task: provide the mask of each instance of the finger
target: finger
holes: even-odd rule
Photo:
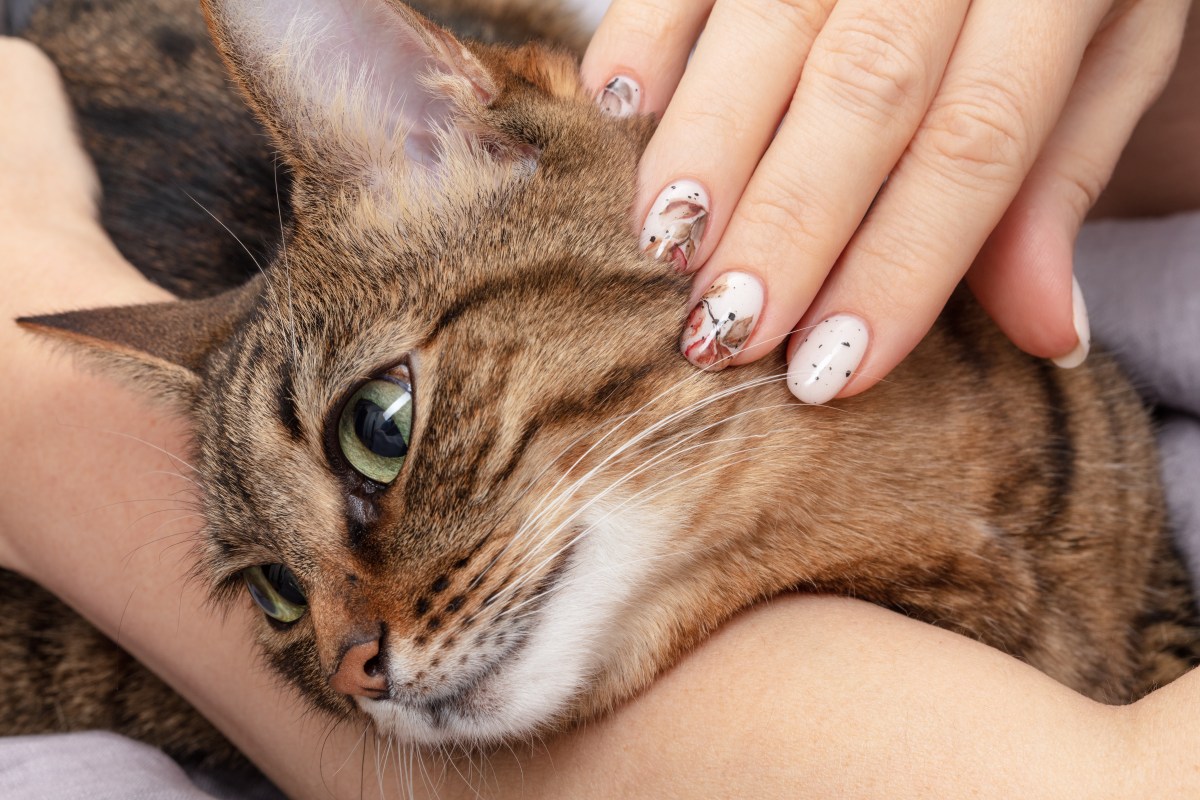
[[[999,0],[973,3],[936,99],[868,216],[801,324],[807,326],[848,314],[868,322],[861,335],[870,339],[852,348],[863,357],[856,366],[843,359],[831,373],[813,351],[833,334],[795,338],[788,385],[801,400],[820,402],[861,392],[887,374],[923,337],[1014,198],[1063,108],[1085,51],[1108,6],[1092,1],[1081,20],[1081,4],[1015,3]]]
[[[616,116],[628,116],[640,113],[660,113],[667,106],[684,71],[689,53],[698,38],[714,0],[614,0],[597,28],[582,62],[581,71],[584,83],[605,111]]]
[[[1083,221],[1112,174],[1115,165],[1138,120],[1165,85],[1177,55],[1188,6],[1186,0],[1163,3],[1139,3],[1129,6],[1100,32],[1091,45],[1060,121],[1017,197],[966,276],[978,300],[1014,344],[1033,355],[1055,359],[1062,366],[1076,366],[1086,358],[1090,342],[1086,308],[1072,278],[1074,242]]]
[[[744,363],[768,354],[804,313],[918,127],[933,98],[969,5],[961,0],[918,3],[880,3],[875,0],[845,0],[836,6],[813,46],[787,116],[741,198],[716,251],[695,280],[700,290],[711,285],[723,274],[734,269],[758,275],[771,296],[751,339],[727,363]]]
[[[94,218],[99,189],[98,179],[75,134],[72,117],[56,68],[39,49],[23,40],[0,38],[0,110],[0,142],[0,212],[30,216],[52,211],[54,215],[64,215],[72,211],[80,211]]]
[[[695,272],[720,237],[734,205],[771,140],[794,93],[809,49],[824,23],[833,0],[718,0],[686,73],[643,157],[640,174],[641,243],[643,250],[684,272]]]

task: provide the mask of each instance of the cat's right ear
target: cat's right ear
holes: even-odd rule
[[[185,410],[190,407],[200,388],[209,355],[228,341],[244,320],[258,295],[258,279],[242,287],[208,299],[179,301],[91,309],[20,318],[17,323],[32,332],[48,336],[97,365],[100,369]]]
[[[437,173],[446,134],[468,137],[498,136],[471,125],[500,92],[496,79],[479,58],[456,37],[395,0],[202,0],[215,43],[235,79],[302,184],[307,177],[327,186],[370,186],[385,174],[420,167]],[[503,142],[483,141],[485,151],[503,154]]]

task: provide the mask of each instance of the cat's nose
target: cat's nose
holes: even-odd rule
[[[368,640],[351,644],[345,651],[338,667],[329,680],[331,686],[335,691],[350,696],[360,696],[378,700],[388,692],[388,679],[380,654],[380,636]]]

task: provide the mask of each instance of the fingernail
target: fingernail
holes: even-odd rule
[[[619,75],[612,78],[598,94],[596,98],[596,102],[603,113],[619,118],[624,118],[637,114],[640,107],[642,91],[639,83],[627,76]]]
[[[804,403],[821,404],[832,400],[849,382],[865,354],[869,340],[869,328],[861,318],[847,314],[839,314],[824,320],[813,328],[793,355],[788,368],[788,385],[793,394]]]
[[[690,314],[680,341],[681,351],[690,362],[701,368],[719,370],[729,365],[729,359],[743,348],[753,331],[763,308],[764,292],[761,282],[754,276],[740,272],[728,272],[715,281]]]
[[[1084,299],[1078,281],[1073,276],[1073,323],[1077,338],[1077,344],[1074,349],[1065,355],[1052,359],[1057,366],[1068,369],[1080,366],[1086,359],[1090,350],[1090,324]]]
[[[694,180],[686,179],[677,181],[665,187],[652,205],[641,232],[640,241],[643,252],[651,255],[659,261],[673,264],[676,271],[684,275],[691,271],[695,254],[706,228],[709,209],[709,197],[704,187]]]

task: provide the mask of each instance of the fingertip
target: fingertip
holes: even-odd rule
[[[643,91],[641,82],[628,74],[617,74],[608,81],[604,86],[593,98],[603,113],[618,118],[625,118],[635,116],[640,113],[643,99]]]
[[[824,404],[837,398],[849,396],[866,390],[875,381],[863,381],[859,371],[870,342],[870,325],[862,318],[854,314],[840,313],[824,319],[807,330],[798,331],[793,337],[794,350],[788,364],[787,385],[792,394],[803,403],[815,405]],[[852,383],[857,385],[849,392]]]
[[[1077,279],[1073,275],[1072,280],[1072,320],[1077,338],[1077,342],[1074,348],[1066,354],[1052,359],[1055,364],[1061,368],[1070,369],[1082,365],[1090,352],[1091,337],[1090,330],[1090,323],[1083,294]]]
[[[1073,278],[1074,242],[1078,224],[1049,209],[1020,208],[1014,207],[997,228],[967,275],[967,283],[980,304],[1006,336],[1021,350],[1041,358],[1064,358],[1085,341],[1080,331],[1088,325],[1081,293],[1077,304],[1074,300],[1076,283]],[[1076,320],[1076,309],[1083,317]]]
[[[698,36],[712,4],[709,0],[681,3],[674,0],[614,0],[603,17],[582,60],[580,71],[584,89],[604,106],[612,104],[613,98],[604,94],[614,79],[623,78],[627,83],[613,87],[624,90],[636,84],[640,100],[632,114],[660,113],[666,108],[686,66],[688,55]]]

